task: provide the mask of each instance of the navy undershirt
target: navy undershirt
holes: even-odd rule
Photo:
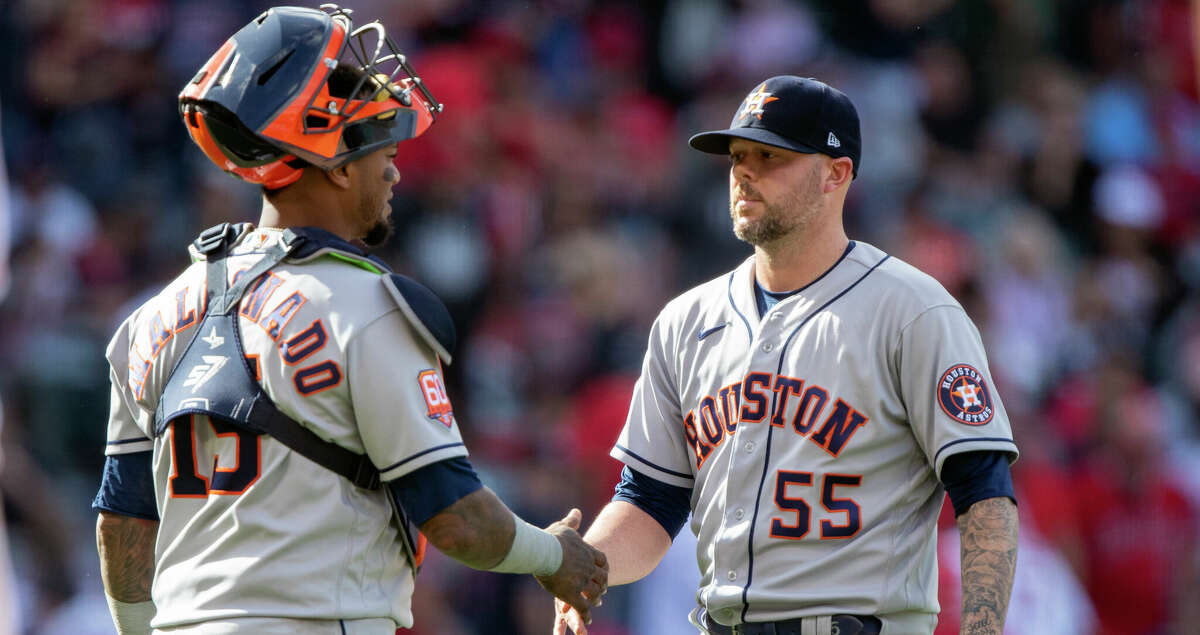
[[[413,522],[419,526],[465,496],[481,488],[482,484],[465,456],[441,461],[425,466],[386,484],[392,496]],[[159,520],[155,499],[151,451],[106,456],[101,486],[93,502],[93,508],[117,514],[151,520]]]

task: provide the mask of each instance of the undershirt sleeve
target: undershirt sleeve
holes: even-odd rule
[[[616,487],[616,492],[613,499],[631,503],[651,516],[659,523],[673,540],[687,520],[691,510],[690,502],[692,489],[668,484],[636,471],[627,466],[622,470],[622,478]]]
[[[112,513],[155,521],[159,520],[154,488],[152,461],[152,451],[141,451],[125,454],[113,454],[106,457],[101,485],[92,505],[93,509]]]
[[[428,464],[386,484],[397,503],[418,527],[462,498],[483,487],[473,467],[465,457],[457,457]]]
[[[1009,465],[1008,453],[1000,451],[977,451],[957,454],[946,457],[942,472],[942,479],[950,498],[956,516],[963,514],[976,502],[990,498],[1007,497],[1016,503]]]

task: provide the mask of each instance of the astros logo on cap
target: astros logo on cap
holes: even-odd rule
[[[747,96],[742,109],[739,113],[739,118],[745,118],[751,115],[755,115],[760,120],[762,119],[763,109],[766,103],[778,100],[779,98],[773,96],[773,93],[765,92],[765,83],[759,86],[756,91]]]
[[[992,419],[994,411],[990,393],[982,374],[973,367],[966,364],[956,364],[943,373],[938,383],[938,401],[944,412],[959,422],[969,425],[984,425]]]

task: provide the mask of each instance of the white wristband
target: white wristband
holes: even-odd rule
[[[147,601],[136,603],[125,603],[116,600],[106,594],[106,598],[118,635],[149,635],[151,631],[150,624],[156,612],[156,607],[152,601]]]
[[[532,574],[542,576],[554,574],[561,565],[563,554],[561,545],[557,537],[526,522],[514,514],[515,534],[510,550],[503,560],[489,571],[504,573]]]

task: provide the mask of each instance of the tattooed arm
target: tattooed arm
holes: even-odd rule
[[[101,576],[114,622],[120,635],[150,633],[149,624],[155,612],[150,593],[154,569],[155,544],[159,522],[101,511],[97,523],[97,544],[101,566]]]
[[[154,549],[159,522],[101,511],[97,524],[97,543],[101,564],[101,575],[106,593],[115,600],[126,603],[136,603],[151,600],[150,592],[154,568]]]
[[[1005,496],[978,501],[956,519],[961,540],[962,608],[960,634],[965,635],[1000,635],[1004,629],[1004,622],[1014,577],[1018,537],[1018,514],[1015,504]]]

